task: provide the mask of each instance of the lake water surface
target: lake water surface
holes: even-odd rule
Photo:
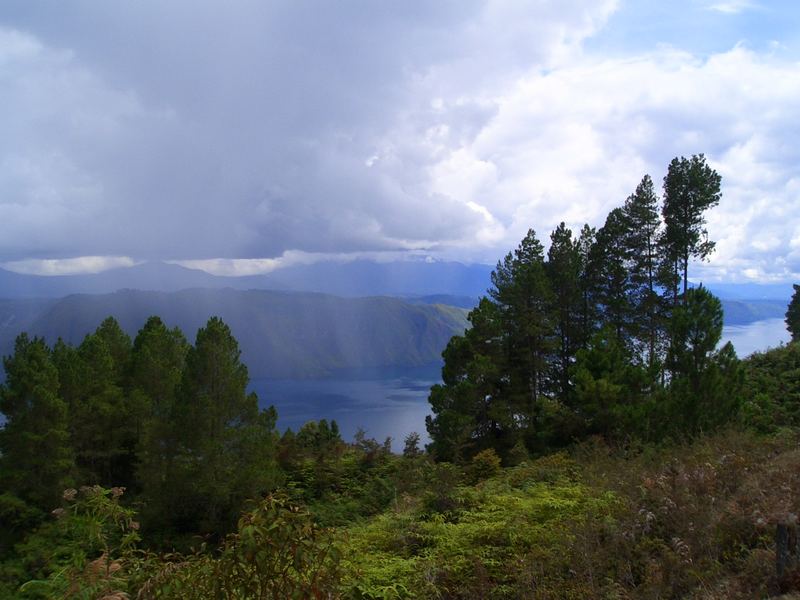
[[[734,346],[739,357],[743,358],[754,352],[766,350],[788,342],[790,338],[784,319],[776,318],[753,322],[747,325],[737,326],[727,326],[723,328],[723,335],[722,344],[730,340]]]
[[[423,442],[428,442],[424,419],[430,412],[427,400],[430,387],[440,381],[441,363],[418,367],[397,367],[343,370],[330,377],[322,379],[255,379],[251,381],[251,390],[257,392],[261,407],[274,405],[278,413],[278,428],[282,431],[289,427],[296,431],[308,420],[337,420],[343,439],[350,441],[359,428],[364,429],[367,435],[381,442],[387,437],[392,437],[394,451],[402,451],[404,436],[414,431],[420,434]]]
[[[388,435],[394,439],[394,451],[402,450],[403,438],[414,430],[421,435],[423,442],[428,440],[425,428],[425,418],[430,412],[427,400],[430,387],[440,381],[440,363],[420,367],[398,367],[341,371],[334,376],[321,379],[256,379],[251,382],[251,390],[257,392],[261,406],[274,405],[278,412],[278,426],[281,431],[289,427],[296,431],[308,420],[328,419],[337,421],[344,439],[350,441],[358,428],[363,428],[369,436],[382,442]],[[722,343],[732,341],[740,358],[790,340],[783,319],[771,319],[742,326],[724,327]]]

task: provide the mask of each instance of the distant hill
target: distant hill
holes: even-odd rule
[[[465,264],[455,262],[410,260],[390,262],[357,260],[349,262],[324,262],[286,267],[267,274],[238,277],[215,276],[204,271],[167,263],[153,262],[113,269],[95,274],[52,276],[24,275],[0,269],[0,299],[41,298],[59,298],[72,294],[107,294],[123,289],[170,292],[193,288],[218,289],[230,288],[242,290],[259,289],[324,293],[347,297],[374,296],[395,296],[405,298],[411,303],[446,304],[471,309],[490,286],[491,265]],[[763,303],[761,307],[752,306],[748,309],[730,307],[740,316],[749,311],[755,316],[767,311],[774,316],[774,306],[782,305],[784,313],[793,292],[791,284],[710,284],[705,286],[721,299],[747,303]]]
[[[365,260],[343,263],[324,262],[308,265],[299,265],[277,270],[267,275],[241,279],[250,281],[254,287],[272,287],[276,289],[322,292],[345,296],[359,296],[382,295],[402,296],[409,295],[425,296],[441,294],[452,296],[478,297],[484,295],[490,284],[490,273],[494,267],[488,265],[451,262],[401,261],[382,263]]]
[[[746,325],[758,321],[777,318],[784,318],[787,307],[788,301],[784,302],[779,300],[736,300],[722,299],[725,325]],[[440,304],[460,307],[471,311],[478,303],[478,297],[443,295],[435,295],[405,298],[409,302],[415,304]]]
[[[31,298],[59,298],[72,294],[100,294],[113,292],[123,289],[136,289],[158,291],[176,291],[189,288],[226,288],[225,278],[218,278],[203,271],[166,263],[152,262],[129,267],[116,268],[94,274],[47,276],[20,274],[0,269],[0,298],[8,299]]]
[[[243,314],[272,320],[271,327],[279,332],[285,352],[267,356],[256,368],[261,372],[323,373],[339,365],[359,366],[370,356],[389,365],[401,360],[415,365],[423,355],[435,361],[449,336],[444,331],[458,331],[465,324],[463,317],[485,293],[490,284],[491,266],[451,262],[401,261],[386,263],[361,260],[344,263],[329,262],[289,267],[264,275],[241,277],[222,277],[172,264],[154,262],[87,275],[53,276],[22,275],[0,269],[0,352],[7,353],[17,332],[37,327],[36,333],[62,335],[74,341],[96,326],[98,320],[109,314],[133,316],[124,323],[133,334],[149,314],[172,315],[171,322],[182,327],[190,338],[210,314],[220,314],[224,309],[229,318],[241,324],[242,337],[250,335]],[[792,292],[791,285],[713,284],[708,287],[723,300],[726,325],[744,325],[760,320],[783,317]],[[347,323],[359,327],[355,314],[375,320],[375,328],[391,346],[369,350],[362,334],[352,333],[354,339],[340,348],[331,333],[318,348],[302,348],[299,339],[315,347],[318,329],[324,332],[321,322],[328,318],[336,321],[326,326],[328,331]],[[420,337],[418,348],[394,343],[408,333],[408,321],[419,316],[437,324],[450,310],[443,305],[462,309],[456,327],[445,326],[433,352]],[[345,304],[344,298],[324,300],[312,294],[300,295],[297,307],[277,301],[287,295],[232,294],[234,290],[275,290],[326,293],[353,299],[360,296],[400,296],[395,304],[388,298],[371,298]],[[256,362],[259,344],[248,346],[248,359]],[[322,318],[300,316],[302,310],[313,311],[320,307]],[[84,296],[57,300],[74,294],[105,295],[105,299]],[[380,312],[403,316],[384,320],[378,316]],[[290,341],[291,327],[297,327],[298,337]],[[119,290],[137,290],[162,293],[152,294]],[[393,322],[401,328],[396,332],[389,330]],[[351,315],[349,322],[340,315]],[[233,307],[244,309],[240,315]],[[341,339],[348,337],[340,330]]]
[[[775,301],[783,303],[784,309],[784,313],[793,293],[793,288],[790,283],[782,284],[731,283],[718,283],[705,285],[712,293],[723,299],[755,301]]]
[[[215,290],[192,289],[171,293],[127,290],[101,295],[72,295],[60,300],[21,300],[0,302],[0,354],[8,354],[13,347],[13,340],[20,331],[45,337],[51,345],[59,336],[76,345],[108,315],[114,316],[132,337],[150,315],[158,315],[170,326],[179,326],[191,341],[210,316],[219,315],[231,328],[241,347],[244,361],[253,377],[304,377],[323,376],[336,369],[401,365],[409,366],[426,364],[440,359],[441,353],[452,335],[462,333],[467,325],[466,310],[451,306],[414,304],[388,297],[344,298],[321,294],[229,289]]]
[[[406,301],[413,304],[438,304],[458,307],[470,310],[476,307],[479,302],[479,297],[473,296],[463,296],[444,294],[433,294],[435,295],[401,297]]]
[[[724,314],[724,321],[725,325],[744,325],[758,321],[777,318],[784,318],[788,303],[776,300],[751,300],[747,301],[723,299],[722,303]]]
[[[263,289],[325,293],[349,297],[386,295],[395,296],[409,296],[442,295],[476,297],[483,295],[489,285],[491,266],[476,264],[467,265],[455,262],[400,261],[389,263],[360,260],[346,263],[328,262],[287,267],[264,275],[237,277],[215,276],[201,270],[182,267],[174,264],[154,262],[109,270],[95,274],[52,276],[43,276],[20,274],[0,269],[0,298],[8,299],[31,298],[57,298],[76,293],[93,294],[109,293],[124,289],[171,292],[192,288],[220,289],[229,288],[244,290]]]

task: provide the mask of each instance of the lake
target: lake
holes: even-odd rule
[[[756,351],[763,351],[769,348],[777,346],[781,343],[787,343],[790,339],[784,319],[780,318],[776,318],[753,322],[747,325],[727,326],[723,328],[723,336],[722,343],[729,341],[733,344],[739,357],[743,358]]]
[[[344,440],[351,440],[358,428],[363,428],[369,436],[381,442],[390,435],[394,440],[393,447],[396,452],[402,450],[404,437],[413,430],[420,434],[423,442],[428,441],[424,417],[430,413],[427,400],[430,387],[440,381],[441,363],[419,367],[400,367],[344,370],[331,377],[320,379],[253,379],[249,388],[258,394],[262,408],[273,404],[278,412],[278,427],[282,431],[289,427],[296,431],[307,421],[320,419],[337,420]],[[783,319],[770,319],[741,326],[726,326],[723,331],[723,342],[732,341],[740,358],[790,340]]]
[[[282,431],[289,427],[296,431],[308,420],[337,420],[343,439],[350,441],[359,428],[364,429],[367,435],[381,442],[387,437],[393,437],[393,450],[401,452],[405,435],[415,431],[421,435],[422,443],[429,440],[425,427],[425,418],[430,412],[427,400],[430,387],[440,381],[441,362],[419,367],[396,367],[341,370],[333,376],[321,379],[253,379],[249,388],[257,393],[261,407],[274,405],[278,412],[278,428]]]

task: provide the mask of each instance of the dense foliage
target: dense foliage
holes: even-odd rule
[[[722,304],[705,289],[688,287],[689,259],[707,257],[714,247],[704,228],[704,211],[720,202],[720,179],[700,155],[672,160],[664,181],[664,197],[660,212],[652,180],[646,175],[622,207],[612,210],[599,231],[585,225],[577,237],[562,223],[551,233],[547,255],[533,230],[495,268],[489,293],[469,315],[472,326],[463,336],[453,338],[444,353],[443,384],[433,387],[430,397],[433,415],[427,420],[431,451],[438,459],[465,462],[486,448],[493,448],[506,464],[513,464],[519,449],[538,455],[596,434],[618,439],[634,437],[651,440],[688,435],[717,428],[735,417],[741,400],[739,364],[731,345],[716,349],[722,332]]]
[[[800,340],[800,285],[795,284],[793,287],[794,291],[785,316],[787,328],[790,333],[792,341],[796,341]]]
[[[242,513],[237,522],[228,523],[207,478],[196,479],[197,489],[179,487],[200,501],[193,524],[171,488],[173,475],[157,477],[161,469],[186,469],[186,458],[167,468],[171,460],[192,449],[197,461],[205,460],[199,446],[186,446],[179,433],[181,420],[170,421],[168,407],[190,388],[197,394],[218,394],[219,409],[203,416],[233,437],[249,427],[250,402],[239,393],[244,373],[222,322],[212,320],[192,349],[178,333],[151,318],[130,348],[129,374],[163,367],[160,377],[172,380],[142,423],[131,489],[90,485],[55,491],[65,480],[92,477],[77,466],[69,436],[54,456],[67,458],[68,468],[23,479],[23,445],[9,444],[23,429],[5,428],[1,515],[4,547],[0,559],[0,597],[21,598],[384,598],[752,598],[794,588],[793,571],[779,579],[775,570],[774,525],[791,519],[800,499],[800,466],[795,429],[800,423],[800,348],[796,343],[751,357],[742,363],[744,402],[735,426],[770,435],[733,431],[682,445],[645,445],[632,439],[612,446],[596,436],[565,451],[532,460],[521,443],[509,450],[506,468],[494,448],[483,449],[461,465],[435,461],[420,449],[419,435],[409,435],[400,456],[360,432],[350,444],[342,441],[335,422],[309,422],[298,431],[273,435],[261,454],[241,459],[243,471],[267,464],[271,482],[248,475],[269,492],[235,490],[252,482],[220,478],[218,490],[230,485],[230,511]],[[22,337],[18,353],[7,359],[10,375],[3,389],[4,400],[53,401],[39,389],[47,389],[46,344]],[[610,336],[592,348],[591,364],[606,365],[581,376],[575,386],[586,386],[621,360]],[[187,365],[189,352],[207,353],[212,346],[215,358],[205,371],[221,376],[200,387]],[[689,341],[675,360],[703,359],[704,353],[690,351],[714,340],[688,335],[680,326],[675,336]],[[223,408],[236,416],[224,426],[213,419]],[[174,450],[152,459],[148,455],[163,446],[174,443]],[[714,300],[703,292],[697,292],[700,308]],[[31,491],[50,480],[45,497]],[[119,461],[119,477],[130,472],[126,461]],[[687,369],[686,390],[692,390],[691,369]],[[135,386],[129,382],[122,390],[129,398]],[[31,431],[42,426],[31,418]]]
[[[123,490],[94,487],[65,491],[63,508],[18,544],[16,554],[2,564],[5,583],[15,574],[22,585],[0,587],[0,597],[39,598],[237,598],[459,599],[638,598],[752,599],[797,588],[795,570],[780,579],[775,572],[775,524],[790,521],[800,499],[800,459],[796,432],[767,438],[743,432],[725,432],[684,446],[611,448],[597,438],[565,451],[503,469],[490,449],[461,469],[423,457],[385,456],[382,469],[369,469],[364,479],[404,491],[371,518],[370,511],[333,529],[319,526],[319,516],[282,495],[270,495],[243,513],[236,529],[216,546],[203,544],[185,553],[147,551],[134,511],[122,505]],[[343,454],[362,460],[367,452],[349,445]]]
[[[0,479],[3,491],[0,530],[11,533],[30,526],[52,510],[63,490],[72,485],[124,486],[135,493],[146,528],[156,529],[164,535],[205,532],[221,535],[234,526],[244,501],[273,490],[281,478],[276,461],[275,411],[259,411],[256,396],[247,393],[247,368],[240,362],[238,344],[223,321],[213,317],[198,333],[194,347],[188,344],[180,330],[167,328],[157,316],[146,321],[133,343],[112,318],[107,319],[75,349],[59,340],[51,350],[42,339],[19,336],[14,354],[5,359],[6,382],[0,389],[0,406],[7,420],[0,434]]]

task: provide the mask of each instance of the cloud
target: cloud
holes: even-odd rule
[[[86,256],[66,259],[32,259],[0,263],[1,268],[18,273],[26,274],[51,276],[58,275],[67,275],[87,273],[97,273],[114,268],[129,267],[136,265],[137,261],[129,257],[99,256]]]
[[[283,268],[295,265],[310,264],[321,261],[342,261],[349,255],[325,254],[318,254],[299,251],[288,251],[275,258],[226,259],[221,258],[192,260],[169,261],[188,268],[199,269],[215,275],[230,276],[234,277],[264,274]]]
[[[708,10],[719,12],[725,14],[737,14],[760,7],[758,4],[749,0],[726,0],[721,2],[713,2],[708,5]]]
[[[405,261],[413,261],[436,262],[435,258],[421,251],[402,251],[355,252],[345,253],[313,253],[298,251],[288,251],[279,257],[273,258],[231,259],[212,259],[168,261],[188,268],[199,269],[215,275],[236,277],[265,274],[284,268],[299,265],[308,265],[321,262],[328,263],[345,263],[361,260],[382,263]]]
[[[718,241],[718,252],[699,270],[708,278],[733,277],[747,269],[765,278],[791,278],[797,271],[786,252],[800,229],[800,213],[796,210],[800,177],[800,150],[793,141],[800,132],[794,114],[800,99],[800,70],[797,63],[739,47],[703,59],[669,48],[631,59],[589,60],[546,73],[531,73],[496,99],[497,113],[472,141],[445,155],[437,166],[439,192],[479,201],[504,228],[507,246],[532,226],[543,240],[562,219],[577,229],[584,221],[599,227],[608,211],[622,204],[646,172],[660,183],[671,157],[704,152],[723,178],[723,202],[707,214],[710,237]]]
[[[292,261],[345,256],[400,256],[407,253],[493,263],[533,227],[544,241],[558,222],[601,224],[606,212],[623,201],[646,172],[658,183],[671,157],[704,151],[723,177],[723,202],[709,214],[709,230],[719,247],[711,263],[697,269],[708,277],[789,277],[798,272],[799,218],[792,209],[798,190],[797,124],[794,107],[800,103],[799,65],[784,45],[761,52],[743,45],[700,54],[674,44],[605,56],[589,46],[619,9],[618,1],[570,0],[558,3],[481,0],[399,4],[236,1],[225,5],[190,1],[107,4],[86,1],[72,4],[11,2],[0,8],[0,79],[6,108],[0,118],[0,259],[6,263],[103,256],[172,260],[230,274],[263,272]],[[707,2],[715,11],[749,8],[746,2]]]
[[[440,147],[419,140],[444,117],[450,141],[463,142],[478,133],[494,109],[480,98],[533,66],[553,67],[574,52],[613,10],[614,2],[589,3],[573,0],[557,7],[508,2],[405,3],[398,5],[233,2],[222,10],[219,5],[191,2],[126,4],[111,8],[90,3],[48,5],[47,10],[13,1],[0,16],[0,53],[4,58],[4,94],[9,101],[0,122],[9,133],[0,149],[0,260],[107,254],[166,259],[273,258],[292,250],[316,253],[434,249],[475,237],[490,240],[485,231],[492,218],[477,203],[436,193],[428,171]]]

